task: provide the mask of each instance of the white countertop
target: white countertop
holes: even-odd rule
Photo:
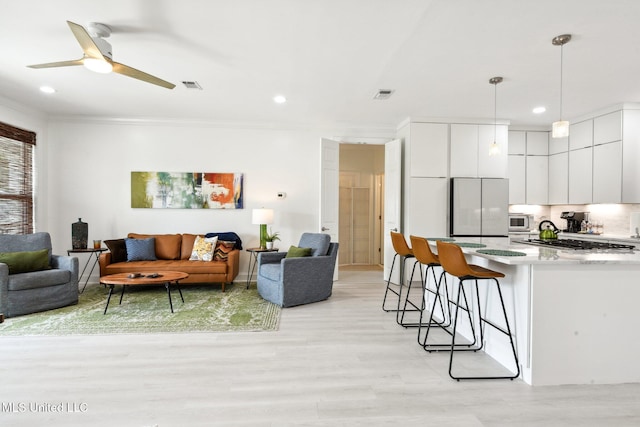
[[[484,258],[499,263],[510,265],[545,264],[549,265],[598,264],[640,264],[640,249],[632,253],[585,251],[536,246],[519,243],[511,242],[513,238],[461,237],[454,237],[454,243],[480,243],[487,246],[483,248],[472,248],[462,247],[463,253]],[[489,255],[478,253],[478,249],[489,249],[513,251],[524,253],[524,256],[507,256]],[[578,236],[570,233],[561,233],[560,238],[578,238]],[[430,241],[432,247],[436,253],[436,241]],[[640,240],[636,239],[637,247],[640,248]],[[603,236],[595,236],[604,239],[608,238]]]

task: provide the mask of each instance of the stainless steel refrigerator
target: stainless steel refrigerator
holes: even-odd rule
[[[509,193],[508,179],[488,178],[451,178],[450,194],[450,236],[485,236],[500,237],[508,235],[508,201]]]

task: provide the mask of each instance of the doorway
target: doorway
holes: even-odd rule
[[[378,267],[383,264],[383,226],[385,145],[353,144],[341,143],[339,158],[339,237],[340,249],[338,262],[341,268],[345,266]]]

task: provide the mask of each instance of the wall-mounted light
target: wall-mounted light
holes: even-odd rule
[[[552,124],[552,138],[561,138],[569,136],[569,122],[562,119],[562,107],[563,85],[563,46],[571,40],[571,34],[564,34],[554,37],[552,40],[552,45],[561,47],[560,66],[560,119]]]
[[[497,142],[497,85],[503,81],[503,77],[494,77],[489,80],[489,83],[494,85],[494,137],[493,142],[490,146],[489,153],[490,156],[494,156],[500,154],[500,148]]]

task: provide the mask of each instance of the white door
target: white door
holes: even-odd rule
[[[321,138],[321,158],[320,221],[319,228],[321,232],[329,234],[332,242],[339,242],[339,142],[333,140]],[[338,264],[336,261],[336,268],[334,274],[334,280],[338,279]]]
[[[389,273],[395,252],[392,245],[390,235],[390,231],[402,232],[401,225],[402,210],[401,207],[402,174],[402,146],[400,140],[393,140],[385,144],[385,168],[384,191],[384,263],[383,276],[385,280],[389,277]],[[394,283],[399,283],[399,275],[400,269],[397,265],[393,272],[394,274],[391,280]]]

